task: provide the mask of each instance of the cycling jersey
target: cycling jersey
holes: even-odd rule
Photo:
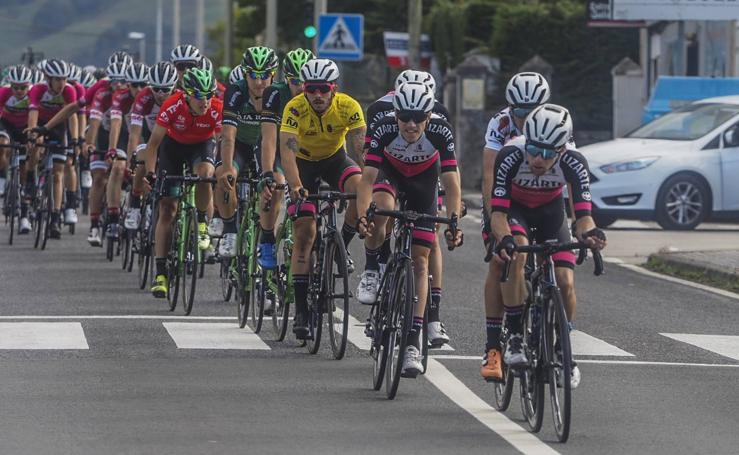
[[[85,91],[85,96],[82,98],[78,98],[77,103],[80,108],[87,106],[91,106],[93,103],[96,95],[98,91],[103,90],[107,90],[110,86],[110,80],[106,79],[100,79]]]
[[[281,132],[288,132],[298,136],[298,144],[299,150],[296,157],[310,161],[319,161],[330,157],[343,147],[345,140],[346,133],[350,130],[365,126],[365,122],[361,107],[357,101],[344,93],[335,93],[329,107],[323,114],[319,115],[312,108],[307,98],[303,95],[292,98],[284,107],[281,125]]]
[[[263,93],[261,118],[262,122],[275,124],[279,126],[282,118],[283,108],[293,96],[290,91],[288,84],[284,82],[277,82],[266,88]]]
[[[261,115],[252,103],[247,84],[245,80],[241,80],[236,83],[229,86],[226,92],[226,96],[223,111],[223,124],[232,126],[237,128],[236,140],[245,144],[253,146],[256,144],[261,133]]]
[[[521,136],[522,132],[517,127],[514,121],[513,115],[510,107],[506,107],[494,115],[489,121],[485,138],[485,147],[496,152],[503,148],[506,142],[516,137]]]
[[[156,104],[156,100],[153,92],[149,86],[138,92],[131,110],[130,121],[130,126],[144,126],[144,120],[146,123],[146,127],[149,131],[153,130],[158,115],[160,110],[160,105]]]
[[[193,144],[206,141],[212,138],[221,131],[223,104],[218,98],[212,98],[209,109],[202,115],[194,116],[187,103],[186,96],[182,91],[168,97],[161,107],[157,119],[157,124],[167,129],[167,135],[176,141],[183,144]]]
[[[40,123],[45,123],[48,121],[66,105],[71,103],[77,101],[77,94],[74,88],[70,84],[65,84],[60,93],[53,93],[50,88],[46,83],[33,85],[29,92],[29,110],[36,110],[40,113],[38,117]]]
[[[21,98],[17,98],[11,88],[7,87],[0,87],[0,105],[2,109],[0,112],[0,117],[3,121],[17,128],[23,128],[27,127],[29,106],[30,102],[28,93]]]
[[[90,107],[90,120],[99,120],[103,129],[109,132],[110,128],[110,111],[112,104],[113,93],[112,88],[108,86],[97,91],[91,106]]]
[[[587,161],[569,142],[565,151],[559,157],[552,168],[543,175],[537,176],[531,170],[524,148],[526,141],[525,136],[520,136],[508,142],[498,154],[496,159],[491,204],[492,211],[508,212],[512,200],[531,208],[539,207],[561,197],[566,184],[571,184],[573,190],[571,196],[573,200],[576,219],[591,214],[591,195],[589,187],[589,171]]]
[[[405,140],[400,133],[394,113],[390,113],[377,124],[372,136],[368,153],[365,159],[366,166],[379,168],[386,166],[392,167],[405,177],[412,177],[425,171],[440,160],[441,173],[457,171],[457,163],[455,155],[455,145],[451,125],[440,117],[432,115],[427,127],[417,142],[410,143]]]
[[[365,137],[365,144],[368,145],[371,140],[372,133],[377,124],[387,115],[394,112],[393,99],[394,91],[390,91],[385,95],[374,102],[367,108],[366,121],[367,119],[367,133]],[[449,121],[450,116],[448,110],[442,103],[435,99],[434,107],[432,108],[432,112],[447,121]]]
[[[117,91],[113,94],[111,104],[110,115],[111,119],[121,119],[125,118],[125,123],[123,126],[127,128],[130,126],[131,118],[131,110],[135,99],[129,88],[125,88]]]

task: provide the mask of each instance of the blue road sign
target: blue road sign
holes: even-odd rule
[[[363,29],[364,19],[362,14],[322,14],[319,19],[318,42],[317,53],[320,58],[327,58],[335,60],[352,61],[362,60],[363,56]]]

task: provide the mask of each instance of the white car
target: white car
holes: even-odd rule
[[[664,229],[690,230],[707,219],[739,220],[739,95],[700,100],[664,115],[630,133],[627,137],[585,146],[580,149],[588,161],[590,167],[593,210],[597,225],[604,227],[620,219],[656,220]]]

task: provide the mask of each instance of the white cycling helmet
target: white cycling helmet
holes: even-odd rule
[[[198,48],[192,45],[179,45],[173,49],[171,53],[171,63],[186,62],[190,62],[199,63],[201,59],[201,54]]]
[[[327,59],[310,59],[301,67],[300,77],[303,82],[332,82],[337,80],[339,76],[339,71],[338,67],[334,61]]]
[[[200,69],[204,70],[211,73],[213,72],[213,65],[211,60],[204,56],[202,56],[200,61],[199,64]]]
[[[69,68],[66,62],[62,60],[58,59],[48,59],[44,64],[42,70],[47,77],[66,78],[69,73]]]
[[[10,68],[8,73],[6,77],[6,81],[11,84],[31,84],[33,79],[33,71],[30,69],[22,65],[17,65]]]
[[[427,113],[431,112],[434,106],[435,100],[433,93],[426,84],[418,82],[404,83],[397,87],[393,96],[393,105],[396,111],[421,111]]]
[[[558,148],[566,144],[570,140],[573,130],[573,126],[571,116],[568,110],[561,106],[552,104],[545,104],[536,108],[527,118],[524,125],[523,133],[529,143],[543,148],[554,149]]]
[[[523,72],[513,76],[506,86],[506,99],[509,105],[513,106],[530,107],[537,106],[546,103],[550,97],[550,91],[548,83],[541,74],[533,72]]]
[[[241,65],[237,65],[237,66],[233,68],[229,74],[228,80],[230,85],[231,84],[235,84],[244,79],[244,74],[243,69]]]
[[[167,61],[162,61],[150,68],[149,73],[149,83],[154,87],[173,88],[177,82],[178,77],[175,66],[171,63]]]
[[[107,63],[110,65],[114,63],[120,63],[129,64],[133,63],[133,59],[129,54],[124,51],[117,51],[110,55]]]
[[[395,91],[402,84],[408,82],[420,82],[429,87],[433,94],[435,93],[436,85],[435,80],[431,74],[426,72],[408,69],[409,70],[405,70],[398,75],[395,81]]]
[[[129,66],[122,62],[117,62],[109,65],[106,69],[106,73],[108,77],[111,81],[115,81],[122,82],[126,80],[126,69]]]
[[[75,82],[79,82],[80,80],[82,70],[81,69],[78,65],[71,63],[67,66],[69,66],[69,70],[68,79]]]
[[[43,69],[47,61],[47,59],[43,59],[36,63],[36,69],[43,71]]]
[[[148,67],[142,63],[134,63],[127,66],[125,72],[125,76],[126,82],[131,83],[148,83],[148,79],[149,71]]]
[[[37,69],[33,69],[32,84],[37,84],[45,82],[45,76],[43,72],[41,70]]]
[[[86,88],[89,88],[96,83],[96,80],[92,73],[91,73],[87,71],[83,71],[79,82]]]

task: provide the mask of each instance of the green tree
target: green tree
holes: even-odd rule
[[[444,71],[448,68],[453,67],[462,61],[465,48],[466,18],[465,12],[466,6],[464,0],[438,0],[425,17],[426,27],[429,33],[434,51],[440,67]]]

